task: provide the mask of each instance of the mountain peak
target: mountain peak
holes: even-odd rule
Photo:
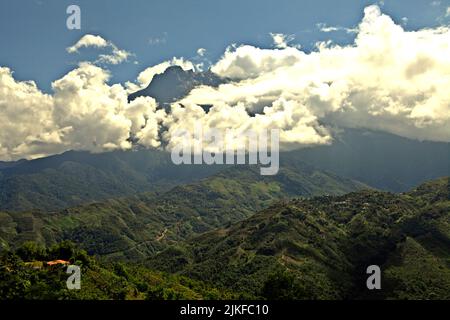
[[[161,108],[168,108],[170,104],[186,96],[194,88],[201,85],[206,85],[215,87],[227,81],[208,70],[209,71],[203,71],[185,70],[179,66],[171,66],[162,73],[155,75],[150,83],[147,87],[128,96],[128,100],[132,101],[138,97],[143,96],[154,97]]]

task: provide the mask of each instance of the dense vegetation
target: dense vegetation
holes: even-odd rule
[[[167,190],[177,185],[194,181],[209,176],[221,170],[223,166],[206,166],[174,165],[170,158],[170,154],[155,150],[138,150],[134,151],[118,151],[96,154],[72,151],[57,155],[29,161],[24,160],[11,163],[0,163],[0,210],[21,211],[33,209],[50,210],[56,210],[93,201],[151,191],[160,190]]]
[[[14,252],[4,252],[0,257],[0,299],[43,299],[47,300],[58,299],[147,299],[155,300],[190,299],[238,299],[239,295],[223,289],[219,290],[204,283],[181,276],[152,271],[136,264],[112,263],[106,263],[92,257],[69,242],[60,243],[49,248],[42,247],[33,242],[27,242]],[[57,259],[62,259],[81,267],[81,290],[68,290],[66,284],[69,275],[64,265],[49,266],[45,263]]]
[[[266,299],[450,299],[450,178],[443,178],[425,183],[407,193],[395,194],[369,189],[362,184],[298,163],[284,166],[277,176],[261,177],[257,167],[233,167],[197,182],[178,186],[167,192],[156,192],[109,200],[52,212],[36,211],[0,213],[0,242],[2,249],[0,261],[0,299],[236,299],[243,298]],[[65,267],[47,267],[44,262],[60,258],[81,266],[83,271],[82,290],[67,290]],[[369,291],[366,287],[366,267],[373,264],[380,265],[382,272],[382,290]]]
[[[340,194],[364,188],[362,184],[314,169],[309,166],[297,164],[296,167],[282,168],[276,176],[260,176],[258,167],[231,167],[222,172],[192,184],[178,186],[167,192],[147,193],[131,197],[119,198],[66,209],[54,212],[36,211],[0,213],[0,247],[17,246],[26,241],[33,240],[47,245],[65,240],[71,240],[77,243],[91,254],[98,254],[116,259],[123,258],[135,261],[161,250],[168,244],[172,244],[198,234],[247,218],[276,200],[295,195],[302,195],[306,197],[331,193]]]
[[[243,221],[221,229],[206,233],[187,242],[165,250],[149,260],[147,265],[170,272],[174,272],[212,283],[220,287],[269,298],[306,299],[348,299],[371,298],[408,299],[450,299],[450,205],[449,178],[443,178],[423,185],[408,193],[398,195],[368,190],[335,197],[325,196],[279,203],[268,208]],[[369,291],[366,287],[366,267],[373,264],[379,265],[383,273],[383,291]]]
[[[67,152],[63,154],[29,161],[23,160],[16,162],[0,162],[0,211],[22,211],[36,209],[51,211],[115,197],[121,197],[149,191],[166,191],[175,186],[200,180],[223,170],[223,166],[193,165],[176,166],[171,162],[170,154],[155,150],[136,150],[127,152],[119,151],[98,154],[91,154],[87,152]],[[292,173],[296,171],[296,166],[303,163],[308,163],[321,170],[332,172],[338,175],[351,178],[378,189],[396,192],[402,192],[428,180],[450,175],[449,157],[450,143],[422,142],[408,139],[385,133],[352,129],[347,129],[335,134],[336,138],[333,144],[280,154],[281,166]],[[312,183],[323,191],[329,185],[320,185],[321,181],[317,180]],[[336,194],[332,185],[329,194]]]

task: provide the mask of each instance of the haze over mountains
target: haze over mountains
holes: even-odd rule
[[[169,153],[157,150],[137,148],[133,151],[118,151],[95,154],[87,152],[73,151],[45,158],[28,161],[0,162],[0,209],[13,211],[34,209],[55,210],[86,202],[156,190],[166,190],[179,184],[192,182],[212,175],[224,169],[222,166],[192,165],[177,166],[172,164]],[[406,191],[425,181],[450,175],[450,143],[419,141],[396,136],[392,134],[362,129],[341,128],[336,130],[333,143],[329,145],[311,147],[289,152],[283,152],[280,156],[281,166],[293,167],[298,163],[306,163],[318,169],[334,173],[363,183],[374,188],[396,192]],[[217,85],[224,81],[210,72],[200,72],[186,71],[176,65],[156,76],[146,89],[130,95],[129,99],[144,95],[154,97],[161,106],[166,107],[170,103],[183,97],[195,86],[204,85]]]
[[[0,209],[7,210],[45,209],[49,210],[67,207],[85,202],[161,189],[165,190],[178,184],[191,182],[214,174],[224,169],[222,165],[173,165],[168,153],[155,150],[138,150],[136,151],[120,151],[98,154],[93,154],[86,152],[70,152],[41,159],[4,164],[0,169],[0,187],[1,193]],[[364,130],[348,129],[340,133],[332,145],[304,149],[280,154],[281,168],[297,164],[306,163],[318,169],[334,173],[363,183],[377,189],[396,192],[402,192],[428,180],[450,175],[449,156],[449,143],[422,142],[399,137],[389,134]]]
[[[293,157],[311,164],[319,168],[361,181],[377,189],[395,192],[404,192],[426,181],[450,175],[450,143],[414,140],[379,131],[347,128],[336,133],[332,144],[328,146],[320,146],[299,150],[293,153]]]
[[[77,152],[73,151],[62,154],[30,161],[22,161],[5,165],[0,171],[1,209],[10,210],[20,210],[33,209],[53,210],[91,201],[118,196],[123,196],[155,190],[165,190],[181,183],[185,183],[205,177],[224,168],[212,166],[176,166],[171,162],[170,154],[154,150],[141,150],[133,152],[116,151],[107,153],[92,154],[88,152]]]

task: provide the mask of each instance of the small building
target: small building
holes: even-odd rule
[[[49,266],[62,265],[66,266],[70,264],[70,262],[65,260],[52,260],[54,261],[49,261],[45,263]]]

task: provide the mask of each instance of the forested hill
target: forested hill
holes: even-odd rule
[[[31,210],[20,212],[0,212],[0,245],[5,248],[17,246],[28,240],[37,241],[44,244],[50,244],[64,240],[72,240],[92,254],[98,254],[112,258],[141,259],[162,249],[167,245],[216,228],[247,218],[275,201],[296,196],[308,197],[329,194],[342,194],[368,187],[360,183],[318,170],[308,165],[297,163],[295,165],[282,167],[276,176],[261,176],[258,166],[236,166],[199,181],[184,185],[180,185],[168,191],[148,193],[112,199],[55,211]]]
[[[216,284],[225,288],[273,298],[302,299],[343,299],[366,298],[413,299],[450,299],[450,207],[449,178],[442,178],[424,184],[410,192],[399,195],[371,190],[350,193],[343,196],[325,196],[281,202],[259,212],[247,219],[227,227],[212,231],[168,249],[149,260],[148,264],[154,268],[173,272]],[[371,264],[380,265],[383,276],[383,291],[368,291],[366,287],[366,268]]]

